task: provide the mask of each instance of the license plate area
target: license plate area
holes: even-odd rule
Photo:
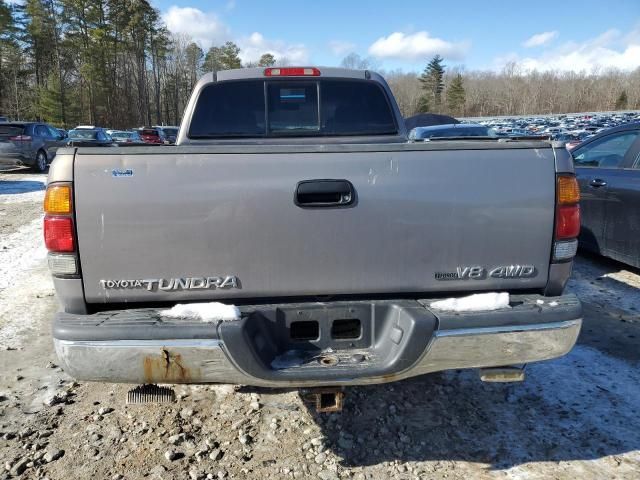
[[[407,368],[415,362],[424,351],[436,325],[435,316],[416,301],[376,301],[293,304],[243,308],[243,317],[241,321],[220,324],[220,335],[231,358],[247,373],[265,379],[328,379],[349,376],[383,375]]]

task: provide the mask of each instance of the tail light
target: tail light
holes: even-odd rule
[[[271,77],[300,76],[320,76],[320,70],[316,68],[310,67],[284,67],[280,68],[266,68],[264,71],[264,76]]]
[[[28,135],[19,135],[8,138],[11,141],[31,141],[32,139],[32,137]]]
[[[44,223],[44,228],[45,244],[47,249],[52,252],[74,252],[75,248],[75,244],[73,230],[73,223],[71,217],[49,216],[45,216]]]
[[[52,184],[47,188],[44,203],[44,213],[60,215],[59,214],[69,215],[72,213],[71,196],[71,186],[66,184]]]
[[[555,240],[553,257],[554,261],[563,261],[568,260],[574,257],[577,251],[578,242],[577,238],[580,232],[580,209],[579,205],[580,195],[579,186],[574,175],[558,175],[557,179],[556,200]]]
[[[55,275],[72,275],[77,273],[76,246],[76,238],[73,218],[72,189],[71,184],[53,183],[48,186],[45,196],[44,205],[45,216],[44,221],[44,232],[45,246],[49,252],[48,261],[51,272]]]

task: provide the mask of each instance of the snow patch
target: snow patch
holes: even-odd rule
[[[47,253],[44,243],[44,239],[42,231],[42,219],[38,218],[28,224],[24,225],[15,232],[0,239],[0,291],[14,283],[14,281],[24,276],[25,272],[42,262],[46,257]]]
[[[200,320],[204,322],[221,321],[228,321],[239,320],[241,316],[240,310],[234,305],[228,305],[218,302],[212,302],[208,303],[177,304],[172,309],[160,311],[160,315],[167,317]]]
[[[487,311],[509,308],[509,294],[506,292],[492,292],[488,293],[476,294],[465,297],[457,298],[450,298],[433,302],[430,305],[431,308],[444,311],[464,312]]]

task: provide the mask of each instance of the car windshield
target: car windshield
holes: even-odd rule
[[[69,131],[69,138],[73,139],[77,139],[90,140],[97,139],[98,132],[94,130],[89,130],[81,129],[79,130],[73,130]]]
[[[222,82],[205,87],[200,95],[191,121],[189,138],[277,137],[290,136],[351,135],[385,135],[397,133],[394,116],[384,91],[377,83],[363,80],[341,80],[333,79],[311,80],[283,80],[266,81],[258,80]]]

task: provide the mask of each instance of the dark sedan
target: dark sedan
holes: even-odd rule
[[[85,146],[104,147],[117,146],[103,128],[94,127],[90,128],[83,127],[81,128],[77,128],[68,132],[68,140],[67,144],[70,146]]]
[[[572,152],[581,193],[581,209],[582,227],[580,237],[580,246],[586,249],[634,266],[640,268],[640,123],[631,123],[604,131],[579,144]]]

